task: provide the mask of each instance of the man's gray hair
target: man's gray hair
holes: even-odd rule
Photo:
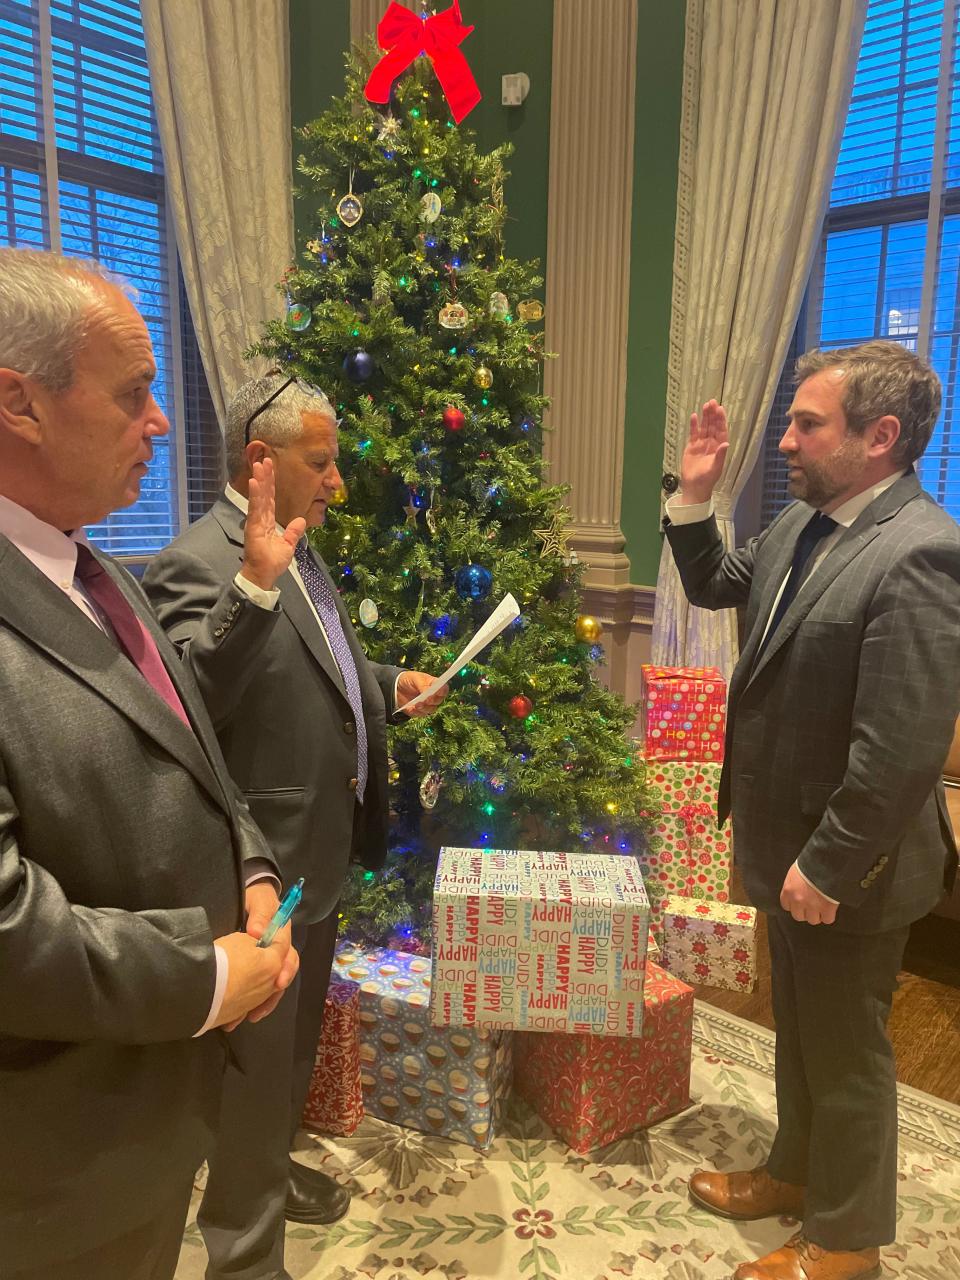
[[[119,279],[96,261],[70,258],[48,252],[13,248],[0,248],[0,366],[34,378],[52,392],[62,392],[72,383],[75,358],[85,339],[89,324],[102,300],[96,286],[96,278],[123,287]]]
[[[939,378],[929,363],[897,342],[875,339],[850,348],[809,351],[799,358],[796,368],[797,384],[826,369],[838,369],[843,375],[842,403],[849,433],[861,436],[870,423],[885,415],[895,416],[900,422],[900,435],[890,455],[898,467],[906,467],[921,457],[929,442],[941,407],[941,386]]]
[[[289,383],[250,425],[249,440],[258,440],[271,445],[286,445],[299,438],[303,431],[303,413],[321,414],[336,419],[328,398],[320,391],[296,380]],[[225,447],[228,477],[234,478],[245,471],[246,423],[288,379],[289,375],[282,373],[271,373],[266,376],[248,381],[239,388],[226,410]]]

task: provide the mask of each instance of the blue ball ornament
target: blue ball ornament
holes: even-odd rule
[[[469,564],[458,569],[455,574],[454,579],[455,588],[461,599],[477,601],[484,599],[489,595],[492,587],[492,575],[489,570],[482,566],[474,564]]]
[[[343,361],[342,367],[346,376],[352,383],[359,384],[365,382],[373,375],[376,365],[370,354],[363,350],[347,353]]]

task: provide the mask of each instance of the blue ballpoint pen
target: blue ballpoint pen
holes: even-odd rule
[[[302,898],[304,879],[300,878],[288,891],[257,944],[258,947],[264,948],[270,945],[275,935],[289,920]]]

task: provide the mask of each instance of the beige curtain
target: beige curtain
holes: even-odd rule
[[[292,170],[288,17],[286,0],[142,0],[142,11],[169,196],[190,306],[214,403],[222,423],[224,407],[240,384],[261,369],[243,360],[243,351],[258,337],[265,321],[283,314],[283,301],[275,286],[293,257]]]
[[[852,85],[868,0],[688,0],[673,298],[663,470],[677,473],[692,411],[712,396],[724,403],[731,421],[731,444],[725,470],[714,497],[721,534],[727,547],[733,546],[735,503],[753,468],[803,296],[824,215]],[[728,677],[738,657],[735,612],[712,613],[688,606],[666,542],[658,576],[653,639],[653,661],[669,665],[715,665]]]

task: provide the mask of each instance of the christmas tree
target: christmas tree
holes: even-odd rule
[[[380,110],[364,98],[364,84],[379,54],[372,44],[348,56],[346,94],[302,131],[299,190],[313,221],[281,286],[287,297],[286,321],[270,324],[256,351],[325,391],[338,408],[344,489],[312,539],[333,573],[370,659],[440,673],[508,591],[521,604],[522,616],[457,676],[439,713],[392,729],[390,775],[393,818],[390,856],[383,874],[360,876],[343,900],[343,931],[355,940],[379,944],[428,937],[432,885],[439,842],[473,846],[630,852],[642,838],[644,767],[625,735],[635,713],[595,679],[600,625],[579,613],[579,568],[566,550],[564,488],[546,483],[541,455],[543,336],[538,264],[513,261],[504,252],[506,145],[482,155],[468,126],[456,126],[427,57],[395,83],[389,104]]]

